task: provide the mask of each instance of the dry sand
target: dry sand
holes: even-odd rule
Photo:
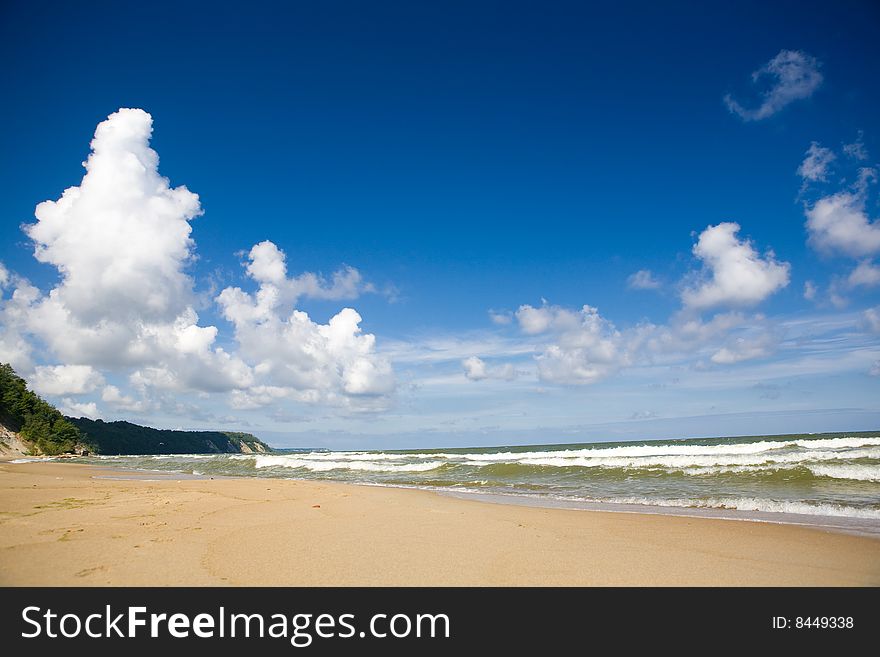
[[[114,471],[74,463],[4,463],[0,463],[0,585],[638,585],[880,585],[880,540],[794,526],[709,519],[508,506],[447,497],[425,491],[356,486],[334,483],[254,479],[144,481],[107,479]]]

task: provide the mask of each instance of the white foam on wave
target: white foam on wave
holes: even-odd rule
[[[832,465],[816,465],[808,466],[814,475],[828,477],[838,479],[843,479],[872,482],[880,482],[880,466],[845,464],[834,464]]]
[[[756,465],[726,466],[698,466],[683,468],[666,468],[665,473],[670,474],[676,473],[693,476],[733,474],[766,473],[791,471],[795,468],[804,467],[811,471],[815,476],[823,476],[832,478],[874,482],[880,482],[880,466],[839,464],[808,465],[801,463],[785,464],[771,463]]]
[[[880,482],[876,473],[878,468],[872,465],[843,463],[853,459],[880,459],[880,436],[782,440],[764,440],[748,443],[706,445],[702,444],[670,444],[632,445],[537,451],[461,452],[418,452],[398,453],[359,451],[337,452],[302,452],[270,455],[248,454],[97,456],[101,460],[117,460],[144,459],[163,462],[194,459],[252,460],[257,468],[280,467],[321,472],[346,470],[372,472],[428,472],[446,463],[480,468],[496,464],[521,464],[525,466],[642,469],[664,469],[669,473],[678,472],[689,475],[705,475],[770,471],[799,466],[810,467],[817,476]],[[815,469],[820,464],[828,465],[826,469]]]
[[[690,444],[629,445],[605,448],[598,447],[533,451],[473,452],[416,452],[400,453],[357,451],[329,452],[325,451],[278,455],[237,454],[221,455],[234,460],[275,458],[292,459],[314,464],[314,470],[336,469],[340,468],[321,468],[320,463],[364,463],[436,461],[473,465],[496,463],[521,463],[543,465],[580,465],[589,468],[588,461],[595,461],[595,465],[606,464],[610,467],[636,467],[643,464],[669,465],[675,467],[691,465],[707,467],[711,465],[729,466],[757,464],[767,462],[794,462],[832,458],[876,458],[869,453],[857,453],[851,450],[880,445],[880,436],[863,438],[849,437],[827,439],[769,440],[746,443],[708,445]],[[769,458],[739,459],[735,458],[761,455]],[[175,458],[163,454],[152,458]],[[215,458],[212,454],[193,458]],[[831,457],[822,452],[834,452],[837,456]]]
[[[102,460],[156,460],[161,461],[165,460],[180,459],[188,460],[215,459],[221,457],[232,456],[224,453],[216,454],[145,454],[139,455],[135,454],[131,455],[92,455],[87,458]]]
[[[312,460],[286,456],[270,456],[260,455],[255,457],[255,468],[281,467],[294,469],[301,468],[314,471],[347,470],[385,472],[421,472],[435,469],[443,465],[443,461],[436,461],[424,463],[404,464],[395,464],[360,461],[350,461]]]
[[[797,467],[799,464],[790,465],[786,464],[769,463],[754,465],[724,465],[681,467],[670,467],[665,470],[668,474],[677,473],[693,476],[728,474],[760,473],[775,472],[782,470],[789,470],[793,467]]]
[[[314,452],[295,455],[303,460],[328,461],[376,461],[425,460],[443,459],[451,461],[494,462],[513,462],[536,458],[593,459],[613,457],[692,456],[761,454],[781,450],[803,448],[809,450],[841,450],[880,445],[880,436],[863,438],[847,437],[828,439],[805,439],[782,441],[769,440],[745,443],[708,445],[692,444],[685,445],[673,444],[632,445],[604,448],[599,447],[534,451],[474,452],[467,453],[431,452],[390,453],[357,451],[349,452]]]
[[[880,509],[864,508],[828,503],[810,503],[799,501],[785,501],[755,498],[721,498],[699,499],[664,499],[641,497],[621,497],[596,500],[614,504],[629,504],[681,508],[696,508],[729,509],[743,511],[798,514],[803,515],[845,517],[875,520],[880,520]]]
[[[880,446],[880,436],[862,438],[858,437],[851,437],[828,439],[811,439],[794,441],[797,446],[807,449],[829,449],[856,448],[868,446]]]
[[[794,441],[761,441],[753,443],[710,445],[639,445],[608,448],[591,448],[522,452],[465,453],[459,454],[452,453],[434,454],[430,456],[473,461],[493,461],[508,462],[547,457],[563,459],[590,459],[628,457],[673,456],[727,454],[755,454],[795,447]]]
[[[340,460],[353,461],[384,461],[389,460],[393,461],[410,459],[415,458],[430,458],[439,455],[422,453],[408,454],[378,452],[312,452],[310,453],[298,453],[294,455],[283,455],[286,457],[293,457],[309,461],[336,461]]]
[[[743,454],[720,454],[708,456],[694,455],[662,455],[638,457],[612,457],[600,458],[572,457],[562,458],[545,456],[537,458],[527,458],[514,461],[526,465],[558,467],[611,468],[642,468],[659,467],[681,469],[698,467],[743,466],[754,466],[776,464],[802,464],[806,462],[826,461],[853,458],[880,458],[880,448],[872,449],[834,451],[818,451],[769,454],[765,453]]]

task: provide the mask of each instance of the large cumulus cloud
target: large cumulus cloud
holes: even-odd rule
[[[280,386],[286,395],[304,401],[328,401],[354,396],[382,396],[394,387],[390,364],[374,355],[375,337],[360,332],[360,316],[353,309],[344,309],[323,326],[293,307],[299,298],[352,299],[371,289],[356,269],[346,266],[327,280],[311,272],[289,278],[283,253],[271,242],[262,242],[251,249],[248,274],[260,286],[254,297],[236,287],[225,290],[216,301],[234,326],[237,345],[221,347],[218,327],[200,323],[190,266],[195,254],[191,222],[203,213],[198,195],[181,185],[175,187],[159,173],[159,156],[150,146],[153,118],[142,109],[120,109],[97,126],[81,183],[65,190],[59,199],[42,202],[35,209],[36,222],[25,226],[36,259],[57,269],[58,281],[46,294],[1,268],[3,326],[0,332],[0,357],[27,372],[41,391],[54,396],[98,394],[103,405],[120,410],[145,410],[156,407],[156,399],[176,393],[230,393],[232,401],[258,397],[273,386]],[[35,359],[35,346],[45,347]],[[86,407],[71,401],[70,409]]]

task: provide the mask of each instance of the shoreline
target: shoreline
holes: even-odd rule
[[[767,524],[802,527],[842,534],[880,539],[880,523],[871,520],[846,516],[814,515],[778,512],[747,511],[733,508],[695,507],[597,502],[586,500],[570,500],[528,495],[449,491],[437,489],[438,494],[457,498],[470,499],[486,503],[554,509],[566,509],[596,513],[611,513],[665,516],[683,518],[710,519],[720,521],[763,523]]]
[[[725,522],[717,518],[618,511],[601,511],[491,503],[423,490],[322,481],[257,478],[187,478],[183,475],[160,479],[107,478],[115,469],[70,461],[0,464],[0,585],[305,585],[477,585],[737,585],[880,586],[880,538],[774,522]]]

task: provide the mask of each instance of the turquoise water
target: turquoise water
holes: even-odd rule
[[[363,484],[439,489],[456,493],[513,496],[538,503],[578,505],[624,505],[628,508],[675,511],[700,509],[751,512],[773,519],[773,514],[850,518],[880,528],[880,432],[823,434],[657,441],[395,451],[318,451],[282,450],[266,455],[181,455],[90,457],[84,461],[130,469],[212,476],[236,476],[333,480]]]

